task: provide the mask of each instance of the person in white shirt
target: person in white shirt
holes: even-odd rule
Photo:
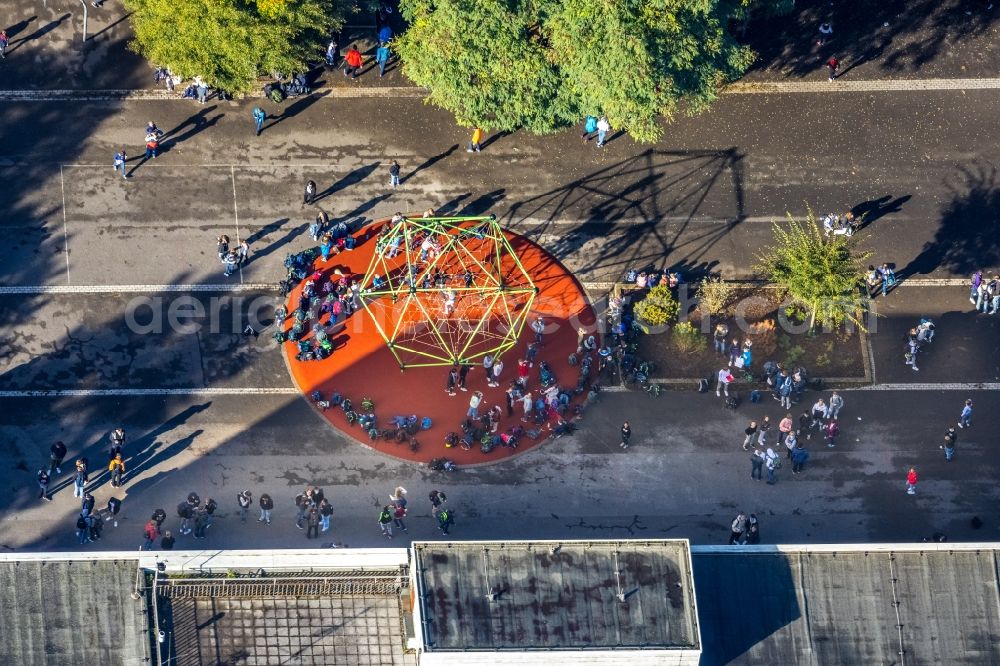
[[[728,389],[728,385],[733,381],[733,377],[727,368],[719,369],[718,376],[716,395],[721,397],[723,390],[727,397],[729,396]]]

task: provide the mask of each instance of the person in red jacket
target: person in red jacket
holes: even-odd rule
[[[915,469],[911,467],[908,472],[907,477],[907,493],[911,495],[915,494],[915,490],[918,478]]]
[[[345,60],[344,75],[356,79],[357,75],[363,64],[363,59],[361,54],[356,47],[356,45],[352,45],[345,56]]]
[[[828,81],[833,82],[837,76],[837,71],[839,66],[839,62],[836,57],[832,57],[827,61],[827,66],[829,71]]]

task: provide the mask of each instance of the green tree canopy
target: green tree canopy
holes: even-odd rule
[[[151,62],[168,68],[176,75],[187,78],[201,75],[208,84],[231,93],[248,92],[256,88],[257,77],[264,73],[279,72],[287,74],[305,69],[307,59],[316,59],[325,47],[324,40],[331,29],[339,29],[343,21],[342,10],[335,0],[124,0],[125,7],[132,12],[131,19],[136,38],[130,46]]]
[[[408,0],[400,6],[404,16],[410,23],[409,29],[394,41],[394,46],[404,63],[406,74],[415,82],[431,89],[430,101],[454,113],[459,123],[489,129],[513,130],[522,127],[538,132],[550,131],[556,127],[557,118],[550,110],[555,103],[558,81],[555,70],[547,60],[546,50],[533,36],[537,31],[537,15],[530,10],[512,11],[505,0]]]
[[[613,127],[623,129],[638,140],[653,141],[661,135],[660,117],[670,118],[679,108],[693,114],[709,105],[723,82],[740,76],[753,60],[752,52],[736,43],[725,28],[728,21],[738,11],[739,3],[711,0],[402,0],[401,9],[411,27],[394,44],[409,78],[431,90],[430,101],[454,113],[460,123],[507,130],[523,127],[541,133],[577,122],[585,115],[606,115]]]
[[[758,253],[758,269],[772,281],[787,290],[790,296],[806,308],[810,319],[810,330],[818,326],[836,327],[846,320],[864,330],[863,316],[865,303],[860,290],[865,272],[865,263],[871,258],[871,252],[859,252],[854,249],[853,239],[837,235],[826,237],[813,212],[809,209],[805,221],[794,220],[789,214],[787,228],[773,223],[774,245]]]

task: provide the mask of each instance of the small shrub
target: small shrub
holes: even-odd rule
[[[707,340],[698,327],[694,326],[691,322],[682,322],[673,327],[671,334],[671,339],[674,347],[677,352],[685,354],[700,351],[706,348],[707,344]]]
[[[851,340],[854,336],[854,332],[853,328],[848,326],[838,330],[835,335],[838,341],[845,343]],[[830,343],[832,349],[833,343]]]
[[[829,354],[825,353],[821,353],[816,356],[815,361],[814,361],[817,368],[825,368],[829,367],[832,359]]]
[[[791,367],[797,364],[805,355],[805,351],[800,345],[792,345],[787,349],[785,359],[785,367]]]
[[[785,315],[788,320],[793,323],[798,324],[804,323],[809,315],[805,308],[799,304],[792,304],[785,307],[784,310]]]
[[[753,343],[754,353],[755,357],[762,358],[769,356],[774,353],[778,345],[777,329],[775,319],[769,318],[754,323],[749,326],[746,332],[745,337],[750,339]]]
[[[652,327],[661,327],[672,321],[676,320],[680,305],[670,292],[669,288],[663,285],[659,285],[649,290],[645,298],[635,305],[634,310],[635,316],[640,322]]]
[[[699,302],[699,308],[704,314],[716,315],[728,314],[727,309],[735,299],[736,289],[734,285],[723,281],[719,278],[706,278],[699,283],[697,294]]]

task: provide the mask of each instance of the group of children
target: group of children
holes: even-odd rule
[[[320,211],[310,225],[309,229],[312,240],[319,242],[320,253],[323,262],[327,262],[331,255],[335,256],[344,250],[353,250],[356,246],[356,239],[351,235],[349,226],[343,221],[331,225],[328,214],[324,211]]]
[[[839,413],[845,403],[843,399],[835,390],[827,403],[820,397],[809,411],[803,411],[799,417],[797,428],[792,413],[788,412],[780,421],[773,436],[770,418],[766,414],[760,421],[752,420],[744,430],[743,451],[749,451],[752,465],[751,478],[761,481],[763,469],[767,469],[767,482],[770,486],[777,482],[777,471],[781,466],[781,457],[775,448],[785,447],[787,459],[792,463],[792,474],[801,473],[810,456],[802,441],[811,439],[813,432],[818,430],[830,449],[834,447],[840,432],[838,423]]]
[[[220,235],[217,239],[217,252],[220,262],[225,266],[224,275],[227,277],[231,276],[236,270],[246,264],[249,254],[249,242],[244,238],[234,250],[230,246],[230,238],[226,235]]]
[[[393,535],[393,526],[404,533],[408,531],[404,521],[407,514],[407,489],[398,485],[390,495],[388,504],[383,505],[377,519],[381,532],[386,538],[391,539]],[[450,529],[454,524],[454,513],[447,505],[447,498],[444,492],[437,490],[432,490],[429,494],[429,498],[432,508],[432,515],[437,519],[438,527],[444,535],[448,535]]]
[[[867,270],[865,279],[869,297],[874,298],[880,290],[882,295],[886,296],[888,292],[897,285],[897,279],[893,270],[888,263],[883,263],[878,269],[873,265],[869,265]]]
[[[972,276],[969,299],[979,313],[996,314],[1000,307],[1000,275],[995,274],[990,278],[985,278],[981,269]]]

